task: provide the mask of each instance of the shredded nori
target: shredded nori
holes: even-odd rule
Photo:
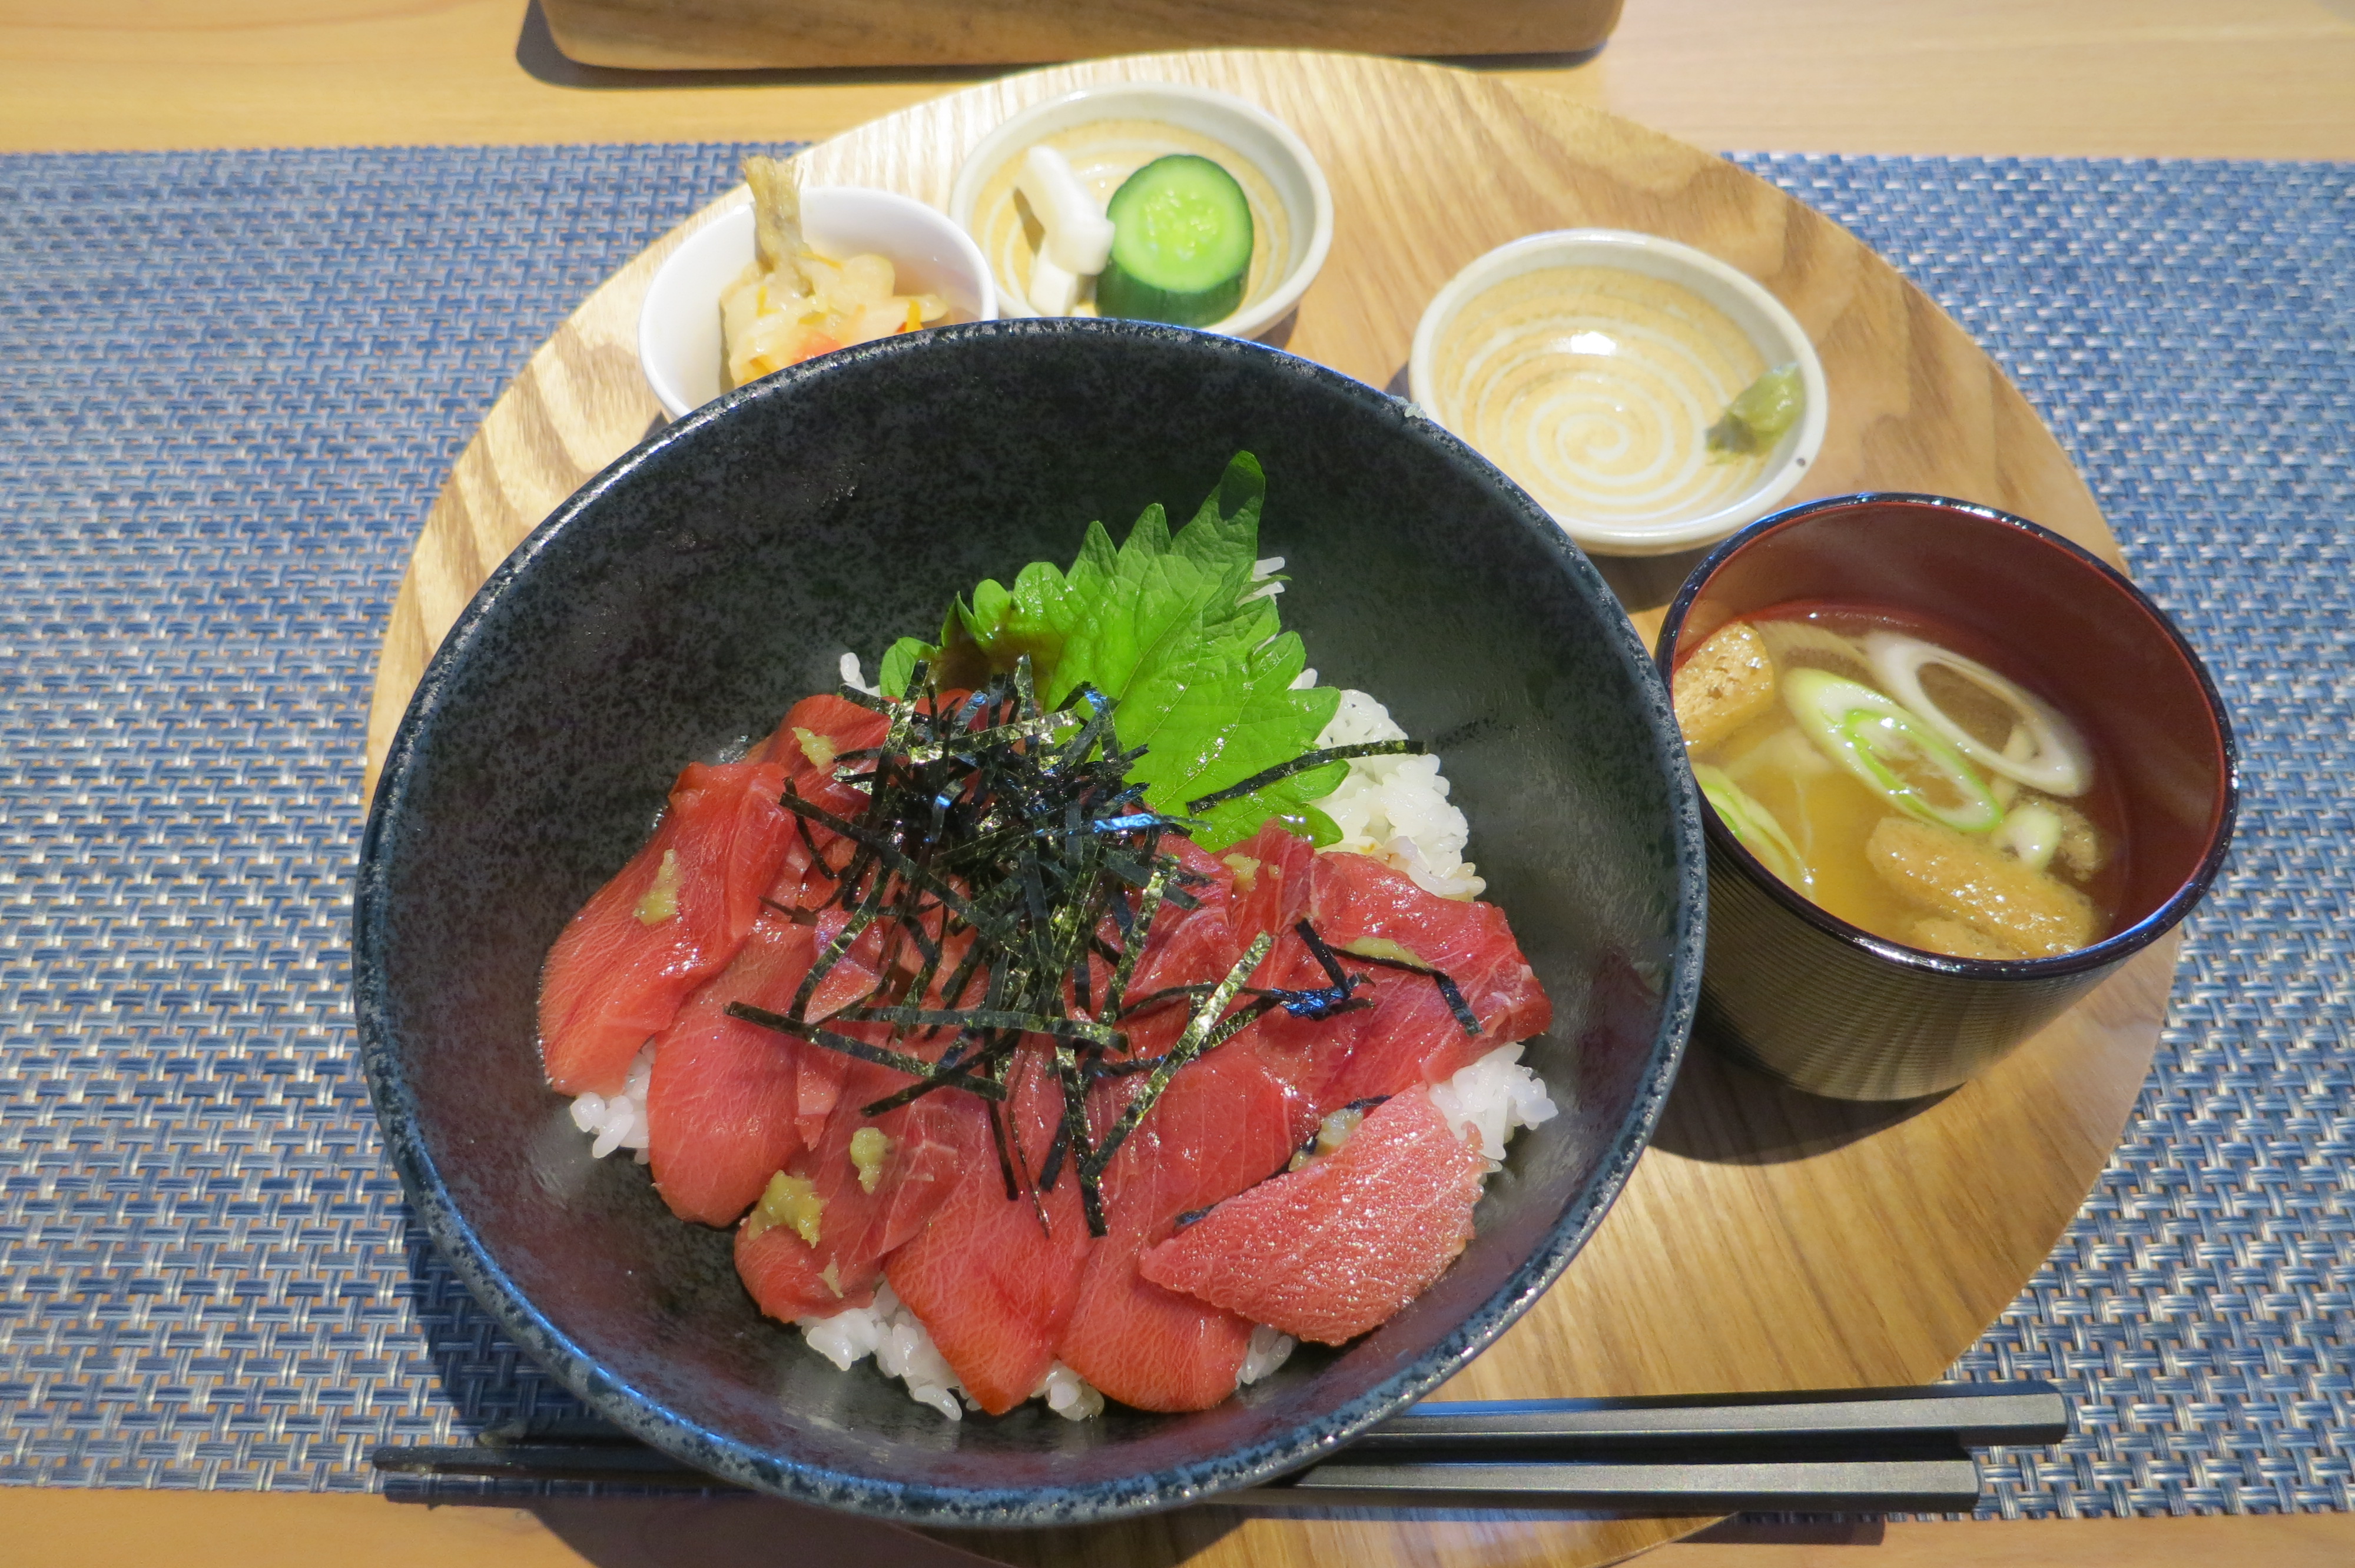
[[[876,1117],[942,1088],[971,1093],[987,1103],[995,1152],[1009,1202],[1028,1197],[1045,1225],[1044,1199],[1068,1168],[1076,1174],[1089,1231],[1106,1234],[1102,1183],[1109,1163],[1180,1070],[1275,1008],[1315,1021],[1370,1004],[1352,993],[1368,977],[1348,972],[1305,919],[1295,928],[1330,982],[1315,990],[1255,989],[1246,983],[1276,940],[1263,932],[1220,980],[1125,994],[1163,909],[1199,907],[1191,889],[1210,881],[1161,849],[1165,835],[1187,833],[1195,821],[1148,809],[1126,773],[1143,752],[1117,750],[1114,699],[1083,685],[1059,712],[1040,709],[1028,658],[958,703],[945,704],[920,663],[899,699],[844,688],[841,696],[890,720],[882,744],[834,755],[833,777],[867,795],[866,807],[848,818],[788,788],[783,799],[815,867],[835,884],[816,910],[770,906],[804,924],[834,908],[844,912],[783,1015],[737,1001],[730,1015],[910,1075],[913,1083],[860,1108]],[[1032,1172],[1007,1115],[1019,1071],[1050,1059],[1061,1106],[1052,1142]],[[807,1014],[819,986],[879,925],[880,951],[860,959],[883,979],[819,1027]],[[1194,814],[1303,770],[1353,757],[1421,752],[1419,743],[1396,741],[1323,748],[1188,804]],[[1157,1057],[1136,1057],[1124,1024],[1142,1014],[1182,1003],[1188,1019],[1176,1044]],[[1103,1136],[1092,1135],[1087,1097],[1099,1080],[1145,1077]],[[812,828],[823,827],[849,845],[839,866],[822,854]],[[1450,979],[1433,970],[1457,1017],[1477,1032]],[[889,1025],[889,1045],[845,1030]],[[1052,1047],[1025,1059],[1026,1040]],[[968,1001],[975,979],[986,975],[982,996]]]
[[[1421,755],[1427,749],[1422,742],[1412,740],[1388,740],[1321,748],[1254,774],[1234,785],[1188,802],[1188,811],[1198,815],[1212,807],[1256,792],[1285,778],[1335,762],[1356,758],[1388,755]]]
[[[1427,977],[1433,980],[1439,991],[1457,1022],[1466,1034],[1477,1037],[1482,1032],[1482,1027],[1453,978],[1435,969],[1402,960],[1351,953],[1350,957],[1369,964]]]

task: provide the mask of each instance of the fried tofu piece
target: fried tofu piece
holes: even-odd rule
[[[1690,750],[1705,750],[1773,709],[1776,699],[1775,665],[1764,639],[1749,622],[1735,620],[1713,634],[1675,671],[1672,691],[1675,714]]]
[[[1908,933],[1909,944],[1921,949],[1963,958],[2014,960],[2023,959],[2028,955],[1965,922],[1941,916],[1926,916],[1915,922]]]
[[[2090,899],[2048,874],[2030,869],[1981,840],[1939,826],[1895,815],[1882,819],[1867,840],[1866,853],[1876,873],[1904,896],[2033,957],[2054,956],[2085,947],[2095,938],[2095,914]]]
[[[2045,797],[2041,801],[2061,820],[2062,829],[2056,857],[2072,875],[2081,880],[2091,876],[2100,870],[2107,860],[2106,845],[2086,814],[2064,801]]]

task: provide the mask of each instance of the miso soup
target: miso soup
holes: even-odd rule
[[[1778,606],[1727,623],[1677,664],[1674,700],[1699,783],[1721,821],[1763,866],[1831,914],[1880,938],[1930,951],[1969,958],[2017,959],[2054,956],[2088,946],[2111,933],[2125,878],[2119,790],[2079,726],[2036,691],[1998,670],[1973,637],[1869,607],[1816,602]]]

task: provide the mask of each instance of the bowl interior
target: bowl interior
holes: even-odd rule
[[[1013,114],[984,138],[961,165],[950,196],[949,214],[980,245],[1008,314],[1031,313],[1023,290],[1033,251],[1012,186],[1020,159],[1030,146],[1044,141],[1062,151],[1100,199],[1107,199],[1122,180],[1155,158],[1177,152],[1209,156],[1236,176],[1252,206],[1258,247],[1245,299],[1233,315],[1209,329],[1244,337],[1272,327],[1298,302],[1329,250],[1333,224],[1331,198],[1321,171],[1299,136],[1255,104],[1209,90],[1169,82],[1088,88]]]
[[[1822,599],[1911,611],[1955,630],[1966,652],[2042,695],[2085,731],[2100,762],[2113,770],[2121,795],[2126,863],[2112,943],[2203,886],[2220,852],[2233,804],[2232,746],[2220,703],[2198,660],[2161,612],[2120,576],[2057,535],[1999,512],[1934,497],[1871,496],[1812,503],[1766,522],[1696,570],[1679,621],[1672,622],[1673,657],[1698,645],[1731,619],[1782,603]]]
[[[1704,513],[1670,521],[1627,523],[1580,514],[1572,505],[1554,506],[1556,520],[1585,548],[1615,555],[1664,555],[1714,543],[1766,514],[1802,480],[1821,449],[1828,424],[1828,395],[1819,356],[1796,317],[1760,283],[1708,253],[1657,236],[1625,230],[1581,229],[1528,236],[1490,251],[1464,269],[1433,298],[1418,324],[1408,365],[1412,394],[1445,426],[1463,434],[1470,424],[1462,391],[1467,384],[1511,375],[1515,356],[1485,345],[1462,344],[1455,329],[1466,308],[1500,284],[1532,272],[1557,268],[1604,267],[1665,281],[1685,290],[1721,313],[1745,337],[1767,366],[1796,364],[1806,396],[1801,418],[1778,440],[1745,489]],[[1549,337],[1539,351],[1559,353]]]
[[[647,1439],[740,1480],[815,1501],[942,1523],[1071,1520],[1157,1506],[1287,1467],[1449,1374],[1534,1298],[1599,1218],[1642,1145],[1676,1065],[1698,980],[1702,871],[1698,823],[1661,683],[1599,578],[1537,508],[1458,443],[1391,398],[1303,361],[1232,340],[1132,323],[1028,321],[957,328],[846,350],[736,392],[623,459],[568,503],[497,572],[438,653],[396,740],[364,849],[354,948],[365,1057],[392,1150],[427,1225],[475,1291],[566,1383]],[[573,910],[643,842],[678,767],[766,731],[796,696],[833,685],[846,648],[872,662],[895,635],[934,628],[948,596],[1038,558],[1068,561],[1092,518],[1121,534],[1150,501],[1188,516],[1237,449],[1257,452],[1271,483],[1263,549],[1289,560],[1284,611],[1327,681],[1369,689],[1439,750],[1474,827],[1473,852],[1556,1005],[1556,1027],[1529,1053],[1566,1114],[1519,1139],[1478,1212],[1478,1237],[1431,1293],[1346,1351],[1309,1351],[1219,1409],[1176,1418],[1122,1412],[1074,1425],[1036,1407],[950,1425],[867,1366],[840,1373],[757,1313],[733,1277],[727,1234],[676,1221],[625,1159],[593,1161],[538,1064],[533,1006],[540,959]]]
[[[682,242],[652,281],[640,315],[640,359],[648,385],[674,420],[721,395],[720,293],[755,260],[754,213],[749,199],[725,210]],[[820,253],[838,259],[873,251],[892,260],[900,291],[935,292],[948,302],[952,321],[988,320],[996,314],[995,288],[976,249],[963,230],[925,204],[897,193],[857,187],[817,187],[803,192],[804,234]]]

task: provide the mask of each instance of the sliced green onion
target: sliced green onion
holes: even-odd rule
[[[1746,850],[1779,879],[1802,893],[1812,890],[1813,872],[1771,810],[1746,792],[1721,769],[1706,764],[1693,768],[1694,779],[1720,819]]]
[[[1986,833],[2000,824],[2005,813],[1985,780],[1960,751],[1922,718],[1872,687],[1820,670],[1799,669],[1784,676],[1782,694],[1801,728],[1824,754],[1905,813],[1965,832]]]
[[[2083,794],[2094,780],[2090,748],[2072,725],[2051,706],[1986,665],[1924,641],[1885,630],[1867,635],[1864,649],[1876,674],[1894,698],[1930,725],[1966,757],[1989,771],[2052,796],[2069,798]],[[2024,747],[2009,745],[2000,751],[1972,736],[1928,698],[1921,684],[1921,670],[1934,664],[1944,667],[2005,704],[2014,714],[2019,729],[2024,729],[2030,744]]]
[[[2050,807],[2032,800],[2009,811],[1990,838],[1995,846],[2010,854],[2030,869],[2041,872],[2049,866],[2060,847],[2065,828],[2060,815]]]

